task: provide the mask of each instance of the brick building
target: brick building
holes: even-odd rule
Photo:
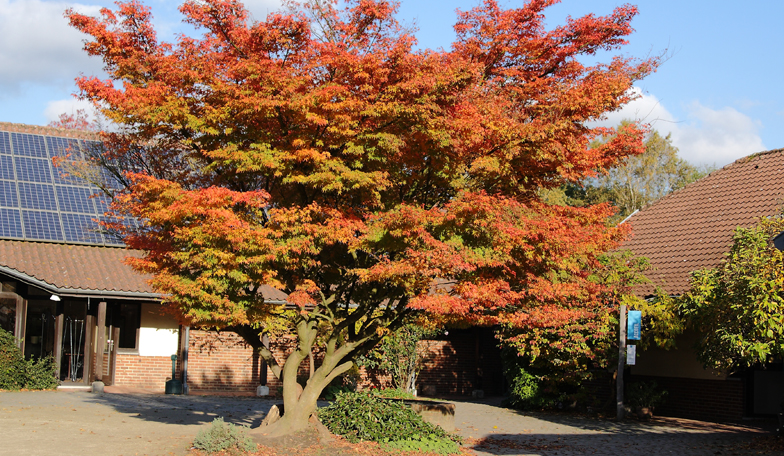
[[[654,286],[659,286],[672,296],[688,292],[690,273],[698,269],[715,267],[722,261],[731,246],[734,228],[753,226],[760,217],[781,214],[784,202],[784,151],[780,149],[752,155],[739,160],[661,199],[630,217],[633,235],[622,247],[649,259],[653,270],[646,274],[654,283],[637,290],[644,297],[651,296]],[[784,389],[784,373],[780,362],[731,373],[705,370],[697,361],[694,348],[698,335],[687,331],[677,341],[678,349],[669,351],[654,349],[639,353],[638,364],[630,368],[632,379],[653,379],[669,393],[666,403],[657,409],[657,413],[694,418],[734,420],[749,416],[777,413]]]

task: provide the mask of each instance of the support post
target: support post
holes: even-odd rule
[[[64,316],[61,312],[55,318],[54,352],[55,372],[56,378],[60,380],[60,376],[62,357],[62,349],[64,325]]]
[[[97,333],[96,356],[95,365],[95,381],[102,381],[104,373],[103,357],[106,344],[106,310],[107,306],[106,302],[100,302],[98,306],[97,319],[97,325],[96,329]]]
[[[618,364],[616,379],[617,420],[622,420],[624,417],[624,389],[623,374],[625,366],[626,350],[627,323],[626,322],[626,305],[620,305],[620,316]]]
[[[95,333],[95,317],[91,315],[86,315],[85,320],[85,339],[83,363],[83,383],[88,385],[91,384],[93,378],[93,358],[95,351],[94,335]]]
[[[17,345],[22,353],[24,354],[25,350],[26,326],[27,316],[27,301],[19,295],[16,299],[15,332],[14,336],[17,340]]]
[[[183,394],[188,394],[187,376],[188,368],[189,340],[189,326],[181,326],[181,339],[180,343],[181,347],[180,351],[180,355],[182,374],[181,376],[183,388]]]

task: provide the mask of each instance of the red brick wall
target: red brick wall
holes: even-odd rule
[[[421,392],[424,385],[435,386],[437,395],[470,395],[472,390],[478,387],[483,388],[488,395],[498,395],[503,393],[503,386],[500,353],[490,331],[481,329],[454,330],[443,340],[420,342],[420,349],[425,358],[424,367],[417,382]],[[190,330],[187,383],[190,391],[196,393],[232,392],[241,393],[255,393],[256,387],[261,384],[262,361],[240,337],[233,333],[196,330]],[[121,385],[162,390],[171,375],[171,361],[169,357],[145,357],[134,355],[118,355],[116,384]],[[360,388],[382,388],[392,386],[390,377],[380,372],[361,368]],[[274,342],[272,346],[275,357],[281,365],[285,360],[285,354],[293,350],[296,342],[292,339]],[[267,385],[274,396],[280,383],[268,369]],[[304,379],[309,374],[309,359],[300,364],[299,376]],[[320,357],[317,352],[315,362],[317,368],[320,364]]]
[[[666,377],[633,376],[627,381],[655,380],[658,386],[668,392],[664,403],[656,408],[655,413],[664,416],[670,416],[713,421],[738,421],[743,418],[745,409],[744,383],[742,379],[710,380]]]
[[[165,388],[165,382],[171,378],[172,370],[172,362],[170,356],[143,356],[128,354],[118,354],[115,372],[115,385],[158,390],[163,391]]]

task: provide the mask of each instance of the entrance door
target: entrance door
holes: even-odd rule
[[[107,340],[107,361],[105,364],[105,372],[103,376],[103,381],[106,386],[110,386],[114,384],[116,371],[117,350],[120,338],[120,328],[114,328],[110,326],[108,328],[110,335],[110,339]]]

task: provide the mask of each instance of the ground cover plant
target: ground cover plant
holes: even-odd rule
[[[308,1],[254,22],[237,0],[185,1],[179,10],[198,36],[180,36],[174,44],[158,41],[149,9],[138,2],[121,2],[94,18],[69,10],[70,24],[88,36],[84,50],[102,59],[108,80],[85,75],[77,81],[82,99],[91,101],[115,128],[103,135],[103,148],[87,154],[106,173],[84,173],[111,196],[118,222],[107,227],[120,231],[127,246],[145,253],[127,261],[138,271],[152,275],[151,285],[165,296],[170,309],[184,324],[218,327],[236,332],[265,359],[282,384],[286,414],[266,432],[288,434],[304,427],[326,385],[354,367],[354,361],[388,334],[424,313],[437,320],[528,329],[552,329],[606,310],[601,304],[606,288],[590,272],[603,267],[597,256],[618,245],[629,229],[604,223],[613,213],[611,206],[567,207],[543,202],[539,191],[593,175],[642,150],[643,127],[631,124],[617,130],[593,127],[595,121],[633,99],[632,85],[656,69],[657,58],[639,60],[618,56],[597,64],[596,53],[616,52],[626,41],[636,9],[626,4],[607,14],[566,19],[563,25],[548,28],[544,12],[556,0],[535,0],[507,10],[490,0],[458,15],[455,43],[447,50],[418,50],[413,32],[396,21],[397,4],[384,0]],[[280,327],[297,337],[296,349],[281,361],[259,339],[259,334]],[[297,369],[319,347],[324,359],[306,381],[297,382]],[[295,310],[286,311],[264,299],[266,286],[284,291]],[[599,137],[611,138],[595,148],[587,145]],[[129,215],[140,223],[122,223]]]
[[[193,447],[211,454],[222,451],[235,452],[250,452],[256,450],[256,445],[247,434],[247,429],[230,423],[225,423],[223,417],[219,417],[214,420],[208,429],[199,432],[195,438],[193,443]]]
[[[21,389],[38,390],[55,389],[59,383],[55,376],[55,370],[54,363],[51,357],[26,359],[16,344],[16,340],[12,334],[0,328],[0,390],[17,390]]]
[[[341,393],[328,407],[320,409],[318,413],[319,419],[333,433],[341,436],[353,443],[364,441],[378,442],[390,448],[411,451],[447,452],[442,454],[458,453],[459,438],[425,421],[401,401],[384,398],[368,392]]]

